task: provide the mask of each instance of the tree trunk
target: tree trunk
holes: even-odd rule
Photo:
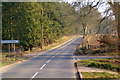
[[[84,23],[82,23],[83,29],[83,39],[85,37],[86,33],[85,32],[86,28],[86,24]]]
[[[118,26],[117,30],[118,28],[118,55],[120,55],[120,4],[119,6],[118,10],[119,8],[118,15],[118,23],[117,28]]]

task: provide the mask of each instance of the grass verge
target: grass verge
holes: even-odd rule
[[[6,66],[7,65],[12,64],[16,62],[25,60],[31,57],[26,57],[21,54],[17,54],[9,53],[11,54],[5,53],[7,54],[1,54],[0,57],[1,58],[0,61],[1,62],[0,67]]]
[[[111,58],[107,59],[97,59],[85,60],[81,60],[77,62],[79,66],[93,67],[97,68],[110,70],[120,73],[120,59],[118,58]]]
[[[104,72],[82,72],[81,75],[82,73],[82,78],[91,78],[90,80],[92,80],[92,78],[97,78],[97,79],[106,80],[110,80],[110,78],[120,78],[120,75],[112,74]],[[95,79],[93,79],[93,80],[94,80]]]

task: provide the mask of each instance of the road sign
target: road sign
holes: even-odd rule
[[[1,43],[4,44],[8,44],[8,50],[10,54],[10,44],[13,43],[14,45],[14,53],[15,51],[15,43],[19,43],[21,41],[17,40],[1,40]]]
[[[6,42],[6,44],[9,43],[19,43],[21,41],[17,40],[1,40],[1,43],[5,44]]]

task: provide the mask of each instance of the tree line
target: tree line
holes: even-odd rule
[[[74,2],[70,4],[63,2],[62,3],[56,2],[18,2],[3,2],[2,5],[2,16],[3,14],[2,21],[2,36],[3,40],[20,40],[20,42],[19,46],[20,46],[26,50],[26,47],[32,49],[32,47],[40,47],[42,50],[43,45],[47,45],[52,43],[57,39],[63,36],[73,35],[77,34],[81,34],[85,36],[85,35],[90,34],[100,34],[106,32],[107,28],[104,32],[103,28],[104,29],[108,26],[113,26],[113,22],[116,21],[108,17],[111,17],[109,16],[105,16],[103,17],[100,12],[99,12],[97,7],[103,3],[99,2],[98,1],[95,5],[95,2],[88,2],[84,3],[80,2]],[[117,10],[118,5],[117,7],[114,3],[108,3],[111,5],[111,9],[108,9],[107,13],[109,10],[113,10],[113,13],[115,13],[115,18],[117,23],[119,18],[118,15],[117,17],[119,11]],[[115,9],[113,8],[115,8],[114,5],[117,9]],[[117,29],[119,30],[119,26]]]
[[[28,46],[31,50],[33,46],[34,47],[38,46],[38,47],[42,48],[43,45],[47,45],[53,42],[60,37],[64,35],[65,32],[63,22],[62,20],[63,14],[61,11],[62,11],[58,3],[50,2],[52,3],[46,2],[24,2],[26,3],[21,2],[17,3],[18,2],[3,2],[2,5],[3,5],[2,10],[3,17],[2,18],[2,24],[3,22],[2,29],[2,39],[5,40],[20,40],[20,42],[19,46],[20,46],[25,49],[27,49]]]

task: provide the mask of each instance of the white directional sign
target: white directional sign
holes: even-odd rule
[[[19,43],[21,41],[17,40],[1,40],[1,43]]]

